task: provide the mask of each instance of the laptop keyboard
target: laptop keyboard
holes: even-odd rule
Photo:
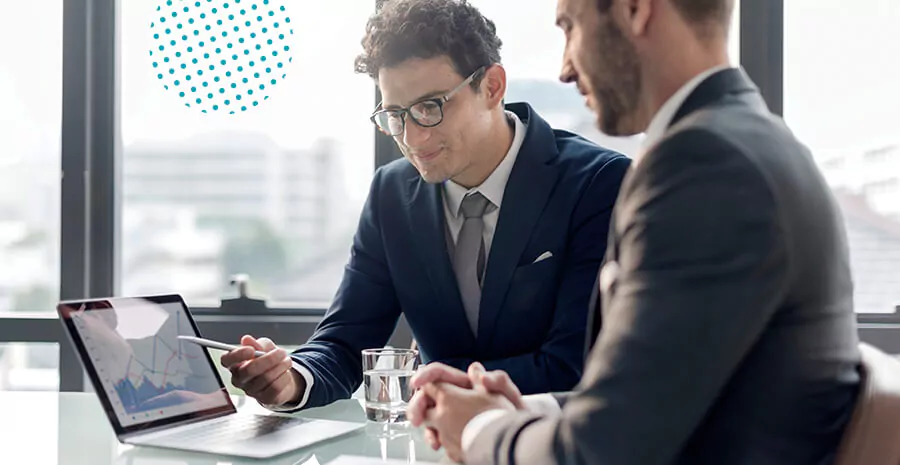
[[[253,438],[277,432],[310,421],[305,419],[294,417],[251,415],[234,415],[225,417],[226,421],[203,424],[177,434],[167,435],[164,440],[168,444],[213,444],[223,442],[234,442]]]

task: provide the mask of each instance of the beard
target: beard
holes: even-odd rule
[[[642,70],[635,47],[625,36],[614,22],[608,18],[603,20],[592,43],[594,47],[588,61],[594,63],[589,68],[588,77],[597,102],[597,119],[598,129],[609,136],[630,136],[641,132],[645,129],[638,123],[639,105],[642,90],[641,77]]]

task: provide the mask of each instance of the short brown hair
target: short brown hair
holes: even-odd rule
[[[377,79],[380,69],[393,67],[411,58],[428,59],[447,55],[460,76],[467,76],[481,67],[486,67],[500,62],[499,48],[503,45],[496,33],[496,26],[465,0],[385,0],[378,3],[376,13],[369,18],[362,44],[364,51],[355,59],[355,71]],[[472,84],[476,88],[480,80],[476,77]]]
[[[688,22],[698,27],[699,30],[705,33],[709,31],[709,26],[725,28],[723,30],[727,32],[730,27],[732,13],[734,8],[735,0],[669,0],[676,8],[682,17]],[[614,0],[596,0],[600,11],[604,13],[611,7]]]
[[[715,26],[722,27],[727,32],[730,26],[732,13],[734,6],[734,0],[671,0],[684,19],[689,23],[697,25],[704,29],[704,26]]]

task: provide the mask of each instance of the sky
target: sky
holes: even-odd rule
[[[841,0],[785,0],[785,119],[801,140],[810,145],[818,156],[825,157],[848,150],[859,151],[877,147],[882,144],[900,142],[900,27],[900,3],[896,0],[859,0],[852,2]]]
[[[0,65],[0,139],[2,146],[0,153],[0,169],[28,158],[48,152],[58,159],[58,140],[60,132],[62,65],[62,0],[41,0],[36,2],[11,0],[0,0]]]

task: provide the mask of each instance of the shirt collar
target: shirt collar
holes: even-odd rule
[[[645,137],[642,143],[640,153],[635,157],[633,162],[636,164],[639,160],[649,149],[663,138],[677,112],[697,87],[704,81],[712,75],[718,72],[729,68],[729,66],[716,66],[705,71],[697,75],[685,84],[669,98],[657,112],[651,121],[645,133]]]
[[[479,192],[499,209],[504,195],[506,185],[525,137],[527,128],[518,116],[514,112],[506,111],[507,118],[514,123],[514,135],[512,143],[505,157],[485,181],[481,185],[468,189],[450,180],[444,183],[445,200],[454,216],[458,216],[461,204],[466,195],[473,192]]]

